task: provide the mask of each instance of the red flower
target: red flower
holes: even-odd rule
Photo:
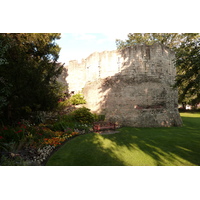
[[[3,136],[0,136],[0,139],[3,139]]]
[[[21,130],[17,131],[15,132],[18,133],[22,132],[22,130]]]
[[[5,125],[3,129],[5,130],[9,130],[8,129]]]
[[[23,123],[20,127],[26,129],[26,127]]]

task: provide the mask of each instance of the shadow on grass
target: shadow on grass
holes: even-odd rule
[[[200,117],[190,117],[182,116],[184,127],[160,128],[135,128],[125,127],[120,129],[120,132],[112,135],[100,135],[95,133],[79,136],[68,142],[62,147],[51,157],[47,163],[47,165],[56,166],[123,166],[127,165],[131,166],[138,165],[140,166],[145,165],[149,166],[153,165],[160,166],[181,166],[200,165]]]
[[[148,155],[153,159],[154,159],[158,166],[161,165],[200,165],[200,118],[182,117],[184,123],[184,127],[162,128],[122,128],[120,133],[115,135],[109,136],[107,135],[102,137],[108,138],[114,142],[119,146],[125,146],[131,150],[135,146],[143,152]]]
[[[124,162],[119,159],[115,156],[110,148],[105,148],[101,145],[104,145],[103,141],[102,141],[97,137],[101,137],[97,134],[93,133],[85,135],[84,135],[77,137],[72,140],[68,142],[55,153],[49,160],[46,165],[55,166],[121,166],[125,165]]]

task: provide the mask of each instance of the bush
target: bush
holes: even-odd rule
[[[85,107],[81,107],[83,108],[80,108],[72,112],[72,116],[73,115],[75,120],[80,123],[83,124],[92,124],[94,121],[94,115],[89,111],[91,110]]]
[[[92,114],[94,115],[94,121],[98,122],[99,121],[104,121],[105,119],[105,115]]]
[[[0,165],[5,166],[27,166],[31,164],[27,161],[24,161],[20,156],[12,157],[14,158],[7,156],[4,155],[2,156],[0,161],[1,161]]]
[[[58,102],[58,105],[56,110],[61,111],[65,109],[67,107],[71,106],[72,105],[69,99],[66,99],[68,100]]]
[[[76,105],[85,104],[86,102],[86,101],[83,96],[83,95],[79,93],[77,94],[76,94],[72,96],[68,99],[63,101],[59,101],[56,109],[57,111],[61,111],[66,109],[67,107],[71,107],[72,105]]]
[[[83,95],[79,93],[77,94],[76,94],[72,96],[69,98],[69,102],[73,105],[85,104],[86,102],[86,101],[83,96]]]
[[[74,118],[75,117],[71,114],[67,114],[69,115],[64,115],[61,117],[60,117],[58,121],[54,123],[52,129],[55,131],[66,131],[68,128],[73,129],[75,128],[77,122],[76,121]]]
[[[78,116],[77,111],[75,115],[73,111],[71,114],[66,115],[62,116],[59,120],[52,125],[52,129],[55,131],[63,131],[71,133],[73,131],[77,130],[82,131],[89,132],[90,128],[90,123],[87,123],[86,125],[86,121],[82,122],[80,122],[80,119],[83,118],[79,116],[78,118],[77,114]]]
[[[62,120],[63,121],[59,121],[55,123],[54,122],[52,129],[55,131],[64,131],[68,129],[69,128],[73,128],[73,123]]]

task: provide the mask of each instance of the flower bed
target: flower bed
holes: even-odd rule
[[[42,124],[35,126],[30,124],[18,123],[18,125],[14,127],[10,127],[4,126],[0,129],[0,151],[1,155],[0,160],[0,165],[40,165],[45,162],[45,161],[52,152],[59,147],[65,142],[70,139],[78,135],[84,134],[87,132],[84,130],[82,130],[67,128],[63,131],[56,131],[49,128],[47,124]]]
[[[49,116],[46,120],[41,120],[42,123],[38,125],[33,124],[29,121],[22,120],[22,122],[18,122],[15,126],[6,126],[0,127],[0,165],[39,165],[43,164],[48,157],[54,151],[58,148],[65,142],[70,139],[78,135],[87,133],[92,131],[92,124],[98,117],[97,115],[93,115],[88,108],[83,107],[75,110],[70,113],[53,117],[56,119],[49,120]],[[36,121],[32,123],[38,123],[38,119]]]

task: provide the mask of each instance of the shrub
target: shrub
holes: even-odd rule
[[[3,155],[1,158],[0,162],[1,161],[0,165],[1,164],[3,166],[27,166],[31,164],[27,161],[24,161],[20,156],[16,156],[12,158],[12,157],[7,156]]]
[[[35,111],[37,112],[33,112],[31,117],[31,121],[35,124],[37,125],[43,123],[47,123],[45,122],[50,121],[54,119],[55,119],[55,114],[54,112],[42,111]]]
[[[86,101],[83,96],[83,95],[79,93],[77,94],[76,94],[72,96],[68,99],[64,101],[59,101],[56,109],[57,111],[61,111],[72,105],[76,105],[85,104],[86,102]]]
[[[71,114],[67,114],[69,115],[65,115],[61,116],[59,120],[53,124],[52,129],[55,131],[65,131],[69,128],[74,129],[77,122],[76,121],[74,118],[75,117]]]
[[[72,105],[69,99],[66,99],[68,100],[58,102],[57,110],[60,111],[64,110],[65,108],[71,106]]]
[[[53,128],[54,131],[64,131],[69,127],[69,123],[64,121],[59,121],[55,123],[54,123],[52,128]]]
[[[97,121],[95,122],[100,121],[104,121],[105,119],[105,115],[92,114],[94,115],[94,121]]]
[[[59,120],[52,125],[52,129],[55,131],[62,131],[70,133],[74,130],[76,129],[81,130],[85,130],[86,132],[89,131],[89,126],[86,125],[88,124],[82,123],[81,124],[80,120],[77,120],[76,117],[78,115],[74,115],[73,111],[72,113],[67,115],[63,115]]]
[[[83,96],[83,95],[79,93],[77,94],[76,94],[72,96],[69,98],[69,102],[73,105],[85,104],[86,102],[86,101]]]
[[[81,107],[83,108],[80,108],[72,112],[72,116],[73,115],[75,120],[80,123],[83,124],[92,124],[90,123],[94,122],[94,115],[89,111],[91,110],[85,107]]]

